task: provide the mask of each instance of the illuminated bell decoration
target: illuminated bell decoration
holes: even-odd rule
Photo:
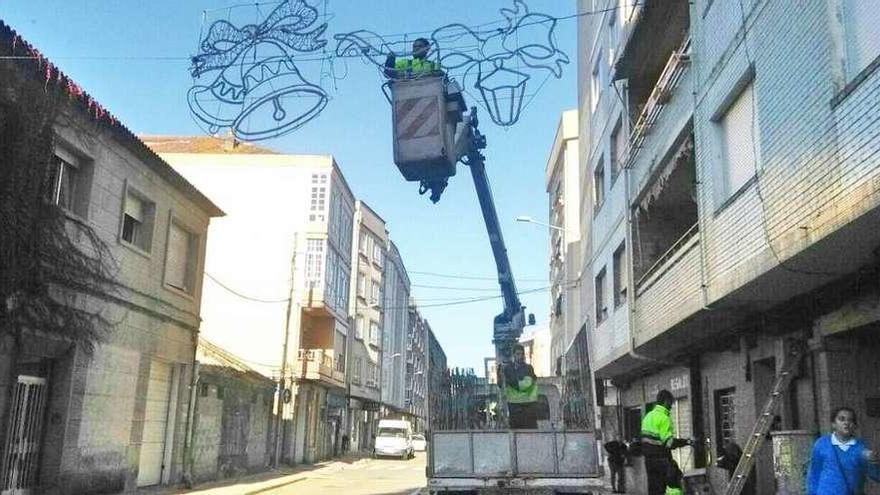
[[[279,50],[279,55],[261,59],[260,63],[241,66],[241,79],[244,90],[244,108],[231,126],[234,134],[245,140],[257,140],[277,136],[295,129],[308,122],[324,109],[328,100],[326,93],[319,87],[304,80],[292,59],[284,52],[283,48],[273,43],[260,43],[243,53],[241,57],[244,61],[254,56],[252,50],[269,45]]]

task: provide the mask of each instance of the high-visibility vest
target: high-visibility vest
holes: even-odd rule
[[[395,62],[395,70],[399,73],[406,73],[406,75],[418,75],[438,71],[440,70],[440,64],[421,58],[406,59],[400,59]]]
[[[537,402],[538,390],[537,382],[530,376],[525,376],[515,384],[505,383],[505,392],[508,403],[517,404]]]
[[[670,410],[661,404],[657,404],[643,419],[641,425],[641,439],[643,452],[647,455],[652,455],[656,456],[665,455],[672,446],[675,434],[674,426],[670,416]]]

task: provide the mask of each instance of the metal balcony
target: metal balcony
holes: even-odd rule
[[[673,328],[676,324],[698,312],[701,308],[700,251],[697,225],[693,226],[656,261],[636,283],[636,306],[634,318],[634,331],[637,344],[642,344]]]
[[[332,385],[341,387],[344,386],[345,373],[336,369],[333,351],[328,349],[300,349],[298,353],[298,359],[293,371],[294,377],[304,380],[311,380],[323,382]]]
[[[629,152],[624,161],[624,168],[630,168],[638,155],[645,139],[659,119],[666,105],[670,100],[673,93],[678,86],[684,73],[690,62],[690,40],[688,37],[681,47],[671,54],[633,127],[630,135]]]

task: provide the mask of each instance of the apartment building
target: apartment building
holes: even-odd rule
[[[283,420],[278,439],[274,439],[278,462],[315,462],[330,457],[341,447],[347,404],[345,372],[348,337],[350,330],[349,306],[355,200],[350,189],[332,155],[282,155],[258,147],[241,145],[217,137],[144,137],[173,167],[225,207],[228,216],[211,226],[212,239],[206,261],[202,332],[212,342],[235,353],[249,366],[268,377],[282,380],[284,390],[280,407]]]
[[[525,362],[531,365],[538,377],[551,377],[556,375],[556,360],[551,360],[551,348],[552,338],[550,328],[545,327],[538,329],[534,329],[521,337],[519,343],[524,347]],[[494,360],[490,366],[494,368]]]
[[[670,389],[677,399],[672,413],[680,436],[701,437],[709,441],[676,454],[684,470],[705,464],[705,449],[718,453],[725,442],[744,444],[778,374],[794,346],[807,345],[807,352],[779,411],[780,429],[803,431],[805,437],[827,429],[831,409],[847,404],[858,412],[862,435],[871,438],[879,431],[878,400],[877,272],[880,157],[874,152],[880,128],[876,119],[880,38],[876,11],[860,0],[803,1],[795,12],[784,1],[580,1],[579,11],[598,13],[579,17],[579,98],[584,239],[589,239],[589,252],[584,254],[581,318],[591,334],[592,368],[603,384],[603,431],[628,438],[637,434],[638,422],[659,389]],[[774,492],[773,453],[769,443],[759,451],[754,480],[756,493]],[[712,483],[722,485],[725,475],[710,467]]]
[[[549,357],[554,373],[558,363],[580,327],[580,302],[578,286],[581,266],[580,253],[581,214],[580,203],[580,181],[578,136],[579,130],[578,110],[569,110],[562,113],[546,167],[545,178],[546,190],[549,196],[548,220],[550,241],[549,248],[549,263],[551,308],[549,329],[551,342]]]
[[[411,299],[408,311],[409,315],[407,333],[405,379],[405,402],[406,410],[416,431],[425,431],[427,417],[428,351],[429,339],[428,334],[432,331],[429,322],[419,311],[415,301]]]
[[[439,411],[444,400],[448,400],[449,378],[447,361],[445,353],[433,330],[429,326],[427,338],[427,385],[426,404],[428,409],[427,428],[436,427],[437,423],[435,411]]]
[[[76,308],[84,318],[104,318],[110,325],[89,351],[74,335],[42,328],[15,328],[15,309],[27,306],[35,287],[21,287],[21,297],[3,299],[5,332],[0,337],[0,467],[0,493],[55,493],[66,494],[131,492],[141,487],[182,482],[186,472],[185,437],[189,426],[190,392],[198,331],[205,250],[209,222],[224,212],[155,154],[127,128],[13,30],[0,21],[0,78],[4,81],[0,104],[0,140],[3,146],[4,177],[12,177],[19,160],[4,161],[17,149],[52,157],[51,181],[44,181],[44,203],[24,206],[60,213],[67,234],[76,248],[92,257],[105,248],[115,282],[104,290],[87,290],[88,280],[64,280],[63,273],[75,273],[76,257],[48,260],[42,245],[36,260],[49,276],[55,306],[43,306],[44,315],[62,319],[71,316],[64,308]],[[38,116],[51,118],[46,128],[23,124]],[[7,187],[4,191],[4,210],[17,192]],[[11,221],[0,235],[12,235]]]
[[[382,416],[404,417],[406,410],[405,397],[406,375],[406,349],[409,321],[410,281],[399,251],[393,241],[389,241],[385,270],[385,292],[383,305],[384,321],[382,338],[381,375],[381,399],[383,410]]]
[[[386,254],[388,247],[388,233],[383,219],[363,201],[357,200],[355,211],[356,253],[352,253],[352,294],[350,301],[355,322],[354,329],[349,336],[349,372],[350,418],[348,428],[350,450],[370,451],[373,447],[371,441],[375,434],[378,423],[381,399],[380,394],[379,364],[382,351],[383,306],[385,279]]]

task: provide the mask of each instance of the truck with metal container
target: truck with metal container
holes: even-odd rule
[[[593,394],[585,336],[575,342],[564,357],[559,376],[539,381],[539,403],[545,406],[537,429],[509,430],[502,383],[492,384],[467,372],[451,372],[438,400],[428,407],[428,464],[426,470],[428,488],[432,494],[445,493],[541,492],[546,493],[602,493],[603,485],[593,415]],[[527,322],[525,308],[520,301],[486,172],[484,151],[488,141],[480,131],[476,107],[467,110],[462,93],[455,83],[442,74],[433,73],[418,77],[388,81],[384,88],[392,107],[395,163],[406,180],[421,182],[420,194],[432,189],[432,201],[438,201],[448,178],[455,175],[457,163],[461,162],[470,169],[495,262],[503,309],[493,320],[492,334],[496,361],[501,367],[510,363],[513,345],[517,343]],[[534,317],[529,314],[528,323],[533,325]]]

